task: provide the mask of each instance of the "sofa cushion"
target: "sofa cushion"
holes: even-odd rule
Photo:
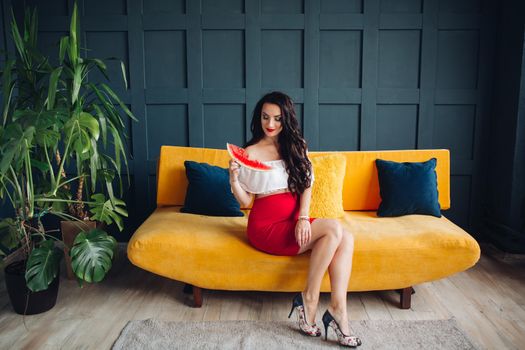
[[[213,166],[205,163],[200,163],[192,161],[185,161],[186,174],[188,179],[188,186],[184,206],[180,212],[218,216],[243,216],[238,202],[231,192],[230,187],[228,170],[217,166]]]
[[[438,200],[437,179],[435,170],[436,166],[436,157],[424,162],[405,162],[401,163],[377,159],[376,162],[380,191],[381,201],[377,212],[378,216],[387,217],[399,216],[413,214],[434,215],[432,216],[441,217],[440,205]]]
[[[134,265],[163,276],[204,288],[231,290],[299,291],[303,289],[307,277],[310,252],[297,256],[274,256],[258,251],[249,244],[246,237],[247,217],[215,217],[180,213],[180,207],[165,207],[157,209],[137,230],[128,244],[128,257]],[[378,218],[374,211],[345,212],[341,222],[355,237],[355,248],[352,273],[348,290],[361,291],[398,289],[445,277],[473,266],[480,257],[479,245],[469,234],[444,217],[414,215],[391,218]],[[322,285],[322,291],[330,291],[329,277],[325,275]]]
[[[438,161],[436,168],[438,179],[439,200],[442,210],[450,208],[450,151],[441,149],[423,150],[417,150],[369,151],[321,152],[309,152],[309,156],[338,153],[344,155],[347,161],[343,190],[343,206],[345,210],[377,210],[381,200],[379,190],[377,171],[375,164],[375,159],[381,159],[402,162],[426,161],[434,156]],[[187,179],[185,174],[184,161],[189,160],[206,163],[227,168],[230,157],[225,149],[213,149],[194,147],[170,146],[162,146],[158,165],[157,180],[157,206],[174,205],[183,205],[187,186]]]
[[[338,218],[344,216],[343,201],[342,195],[344,179],[346,167],[346,157],[341,154],[332,154],[321,156],[314,156],[310,158],[315,176],[315,180],[312,189],[312,195],[310,209],[310,216],[317,218]]]

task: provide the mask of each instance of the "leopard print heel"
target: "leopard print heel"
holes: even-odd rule
[[[337,322],[328,310],[326,310],[323,316],[322,320],[324,325],[325,331],[325,340],[327,340],[328,332],[328,328],[331,327],[335,331],[339,344],[347,347],[356,348],[362,344],[361,340],[355,336],[345,335],[341,330]]]
[[[305,307],[303,302],[302,293],[298,293],[294,298],[292,303],[292,307],[288,318],[290,318],[294,310],[298,310],[298,323],[300,331],[304,334],[309,336],[318,337],[321,335],[321,330],[316,324],[310,325],[307,320]]]

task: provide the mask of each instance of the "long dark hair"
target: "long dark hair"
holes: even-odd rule
[[[259,100],[254,109],[251,124],[252,139],[246,143],[245,147],[258,143],[265,135],[261,124],[262,110],[264,103],[271,103],[279,106],[281,111],[281,115],[282,131],[278,134],[279,151],[280,155],[285,162],[288,175],[288,188],[291,192],[301,194],[311,185],[311,163],[307,156],[307,144],[300,132],[293,102],[291,98],[282,92],[272,92],[265,95]]]

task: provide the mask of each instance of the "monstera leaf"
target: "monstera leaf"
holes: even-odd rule
[[[83,112],[72,115],[74,116],[65,124],[65,131],[73,145],[73,149],[79,154],[87,153],[92,148],[91,139],[98,140],[100,134],[100,130],[98,122],[92,115],[86,112]]]
[[[89,206],[91,207],[90,211],[92,214],[91,219],[97,221],[104,222],[109,225],[114,222],[116,223],[121,232],[123,228],[123,223],[122,216],[128,217],[128,213],[125,209],[125,202],[117,198],[110,199],[106,200],[104,195],[99,193],[91,196],[91,198],[96,201]]]
[[[57,275],[59,271],[59,266],[62,255],[62,251],[54,246],[54,241],[50,240],[45,240],[32,250],[27,262],[25,277],[27,286],[30,290],[34,292],[46,290]]]
[[[112,261],[116,247],[116,241],[113,237],[108,235],[105,231],[98,229],[94,229],[87,232],[81,232],[76,238],[73,246],[70,252],[72,263],[72,268],[76,276],[81,280],[88,282],[98,282],[102,280],[110,269],[112,265]]]

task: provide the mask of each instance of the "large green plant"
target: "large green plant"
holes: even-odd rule
[[[84,205],[83,199],[92,199],[100,206],[100,198],[104,198],[103,205],[119,215],[106,216],[107,211],[98,211],[91,207],[92,219],[108,222],[114,221],[122,231],[122,217],[128,215],[122,206],[123,202],[116,197],[113,188],[113,181],[117,180],[122,194],[122,183],[121,179],[122,161],[127,169],[127,158],[123,140],[125,133],[125,126],[119,108],[130,118],[136,120],[132,113],[114,91],[105,83],[96,84],[88,80],[89,74],[92,70],[97,70],[107,77],[105,64],[100,58],[81,58],[78,13],[75,2],[70,27],[70,34],[60,40],[59,51],[59,64],[51,74],[47,108],[65,111],[67,118],[61,131],[65,145],[61,153],[56,153],[57,158],[62,159],[66,162],[71,161],[76,165],[77,182],[76,191],[73,197],[77,202],[69,207],[70,213],[80,219],[87,219],[89,214]],[[59,190],[63,182],[69,180],[61,167],[59,174],[55,174],[50,178],[52,195],[61,195]],[[121,62],[123,81],[127,85],[124,66]],[[72,199],[70,190],[64,199]],[[91,198],[96,191],[99,196]]]
[[[6,255],[15,247],[28,261],[28,266],[39,265],[41,270],[26,274],[28,287],[34,291],[45,289],[56,275],[58,271],[57,262],[61,255],[60,250],[56,249],[52,241],[53,237],[46,233],[40,219],[50,211],[50,202],[41,202],[43,191],[36,185],[43,179],[48,167],[44,161],[44,150],[51,144],[57,144],[59,139],[57,116],[55,112],[46,109],[47,82],[51,68],[47,59],[36,50],[37,28],[37,17],[35,12],[26,11],[22,36],[13,15],[11,31],[17,52],[16,59],[7,61],[2,74],[3,109],[0,133],[0,197],[8,199],[14,211],[15,219],[3,219],[0,229],[2,254]]]
[[[0,133],[0,198],[9,200],[16,217],[3,220],[0,224],[0,255],[6,254],[16,248],[27,258],[26,279],[28,287],[34,291],[46,289],[58,272],[60,253],[53,241],[59,240],[44,230],[41,219],[45,214],[53,214],[65,219],[88,219],[85,205],[89,206],[92,219],[110,224],[114,222],[122,230],[122,216],[127,216],[124,202],[114,196],[112,182],[116,179],[120,182],[121,158],[127,167],[127,159],[123,145],[124,125],[116,103],[130,118],[134,116],[108,85],[87,82],[88,73],[95,68],[105,74],[106,67],[101,59],[83,59],[80,54],[78,11],[75,3],[69,35],[61,39],[58,52],[59,64],[54,67],[37,49],[37,13],[26,10],[23,35],[19,30],[13,14],[11,30],[16,49],[16,58],[6,62],[2,75],[3,106]],[[116,245],[115,239],[100,229],[78,235],[71,251],[73,269],[78,279],[90,282],[100,281],[109,270]],[[66,172],[69,162],[77,172]],[[113,147],[107,147],[110,134]]]

